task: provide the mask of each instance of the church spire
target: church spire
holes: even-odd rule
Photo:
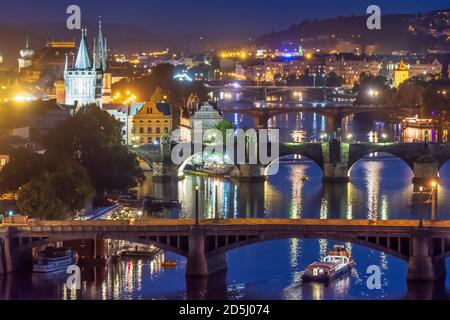
[[[77,69],[81,69],[83,70],[91,68],[91,63],[89,57],[87,42],[87,29],[82,29],[82,35],[78,52],[75,64],[75,68]]]
[[[98,37],[97,39],[98,43],[97,47],[96,56],[97,58],[96,67],[100,69],[106,70],[107,57],[106,44],[106,40],[103,36],[102,25],[102,21],[100,16],[99,18]]]
[[[68,71],[68,54],[66,54],[65,57],[65,64],[64,71]]]

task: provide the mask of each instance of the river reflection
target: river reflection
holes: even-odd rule
[[[336,242],[324,240],[298,239],[287,239],[258,244],[234,250],[227,254],[229,272],[219,274],[207,279],[185,279],[185,258],[167,252],[164,257],[178,262],[177,268],[160,268],[159,262],[146,259],[131,258],[103,267],[82,270],[82,290],[68,290],[65,284],[67,278],[64,273],[50,276],[25,273],[18,273],[0,276],[0,299],[110,300],[155,299],[161,300],[204,299],[227,299],[231,300],[254,299],[308,300],[365,299],[442,299],[450,297],[443,284],[417,285],[405,283],[407,265],[403,261],[357,245],[345,244],[351,250],[357,264],[351,275],[340,278],[327,285],[314,283],[301,283],[301,273],[307,265],[321,258]],[[379,266],[382,273],[381,289],[370,290],[367,285],[368,275],[365,270],[372,265]]]
[[[281,164],[279,173],[264,182],[248,182],[192,176],[188,176],[182,181],[171,184],[152,182],[150,175],[146,183],[138,189],[139,196],[144,196],[149,194],[168,200],[177,199],[182,202],[182,209],[165,211],[164,218],[192,218],[195,210],[195,186],[200,186],[200,212],[203,218],[210,219],[215,218],[215,183],[218,183],[218,209],[220,218],[288,218],[292,219],[307,218],[327,219],[331,218],[352,219],[418,219],[418,204],[413,194],[412,171],[402,160],[381,153],[379,157],[365,158],[357,162],[351,171],[351,179],[349,183],[340,184],[322,183],[322,171],[314,162],[307,161],[293,164]],[[440,171],[441,178],[438,196],[439,219],[448,219],[450,210],[450,165],[446,164]],[[429,204],[426,208],[426,214],[431,214]],[[305,175],[309,180],[304,180]]]
[[[225,298],[233,300],[250,299],[320,300],[325,299],[414,299],[449,298],[445,286],[432,284],[408,285],[406,279],[407,266],[405,262],[391,256],[357,245],[345,244],[357,263],[352,275],[334,281],[329,286],[301,283],[301,273],[307,265],[322,258],[336,242],[323,239],[287,239],[256,244],[227,252],[228,273],[208,280],[185,280],[186,259],[168,252],[164,253],[164,259],[178,261],[177,267],[173,269],[161,268],[159,263],[143,259],[129,259],[101,268],[84,270],[82,290],[77,292],[67,290],[65,286],[65,276],[43,279],[31,274],[11,274],[0,277],[0,299],[221,299]],[[305,159],[300,163],[282,163],[278,174],[263,182],[248,182],[190,176],[179,182],[169,183],[152,182],[151,177],[137,189],[140,196],[150,195],[167,200],[179,199],[182,203],[181,209],[164,211],[162,215],[166,218],[192,218],[194,210],[194,191],[196,186],[200,187],[200,212],[205,219],[215,218],[215,182],[218,182],[218,215],[224,218],[249,218],[262,217],[296,219],[306,218],[377,219],[418,219],[418,207],[413,196],[412,171],[401,159],[381,154],[379,158],[365,158],[357,162],[351,170],[351,181],[344,184],[322,184],[322,170],[315,164]],[[449,219],[450,209],[450,164],[446,163],[441,170],[438,196],[438,219]],[[382,274],[382,289],[370,290],[367,286],[367,268],[372,265],[380,266]],[[322,130],[324,120],[317,116],[312,124],[317,132]],[[296,120],[299,127],[306,122],[300,117]],[[430,208],[426,206],[426,215],[430,214]],[[450,286],[449,279],[445,285]]]

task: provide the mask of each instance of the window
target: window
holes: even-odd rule
[[[132,134],[135,134],[135,128],[132,128],[131,131]]]
[[[7,159],[3,158],[1,159],[0,160],[0,167],[2,167],[6,165],[6,160]]]
[[[152,143],[152,137],[148,137],[148,143]]]
[[[148,134],[152,134],[152,128],[150,127],[148,127],[147,132]]]
[[[147,108],[147,114],[150,114],[150,108]]]
[[[139,130],[139,133],[142,134],[144,133],[144,129],[142,126]]]
[[[166,134],[170,131],[169,130],[166,126],[164,129],[164,133]]]
[[[159,134],[160,134],[160,128],[158,128],[160,127],[156,128],[156,133]]]

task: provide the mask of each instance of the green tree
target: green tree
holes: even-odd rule
[[[215,129],[219,130],[222,134],[223,142],[225,143],[227,134],[227,130],[235,130],[235,127],[233,123],[227,120],[223,120],[215,125],[214,128]]]
[[[31,181],[21,187],[18,193],[18,200],[17,204],[21,213],[32,217],[55,220],[63,219],[85,208],[86,203],[91,200],[95,193],[86,170],[79,164],[73,161],[65,161],[55,172],[51,173],[44,171],[31,179]]]
[[[80,163],[87,171],[98,194],[102,194],[106,190],[126,189],[137,185],[145,179],[135,155],[130,152],[126,146],[122,144],[121,129],[121,123],[113,118],[105,111],[94,105],[84,107],[73,116],[50,133],[45,142],[48,156],[53,159],[68,157]]]
[[[10,155],[10,160],[0,173],[0,193],[12,192],[16,193],[19,187],[29,182],[34,177],[39,174],[44,170],[48,170],[51,165],[46,156],[21,148],[12,151]]]
[[[29,182],[21,187],[18,193],[18,198],[17,205],[21,214],[35,218],[39,218],[53,220],[58,220],[66,218],[70,208],[60,199],[56,195],[56,189],[50,179],[51,174],[46,171],[44,171],[34,178]]]

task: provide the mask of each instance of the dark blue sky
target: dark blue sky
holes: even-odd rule
[[[2,1],[0,12],[0,22],[30,23],[39,22],[64,22],[66,7],[71,4],[78,4],[82,9],[83,21],[94,21],[98,15],[102,15],[105,22],[119,22],[129,24],[137,24],[155,32],[174,33],[195,33],[200,35],[206,33],[215,33],[238,32],[248,34],[261,34],[273,30],[281,30],[306,19],[311,19],[333,17],[341,15],[364,15],[368,5],[375,4],[380,6],[383,14],[425,11],[450,7],[450,0],[295,0],[121,0],[15,0],[11,1]]]

